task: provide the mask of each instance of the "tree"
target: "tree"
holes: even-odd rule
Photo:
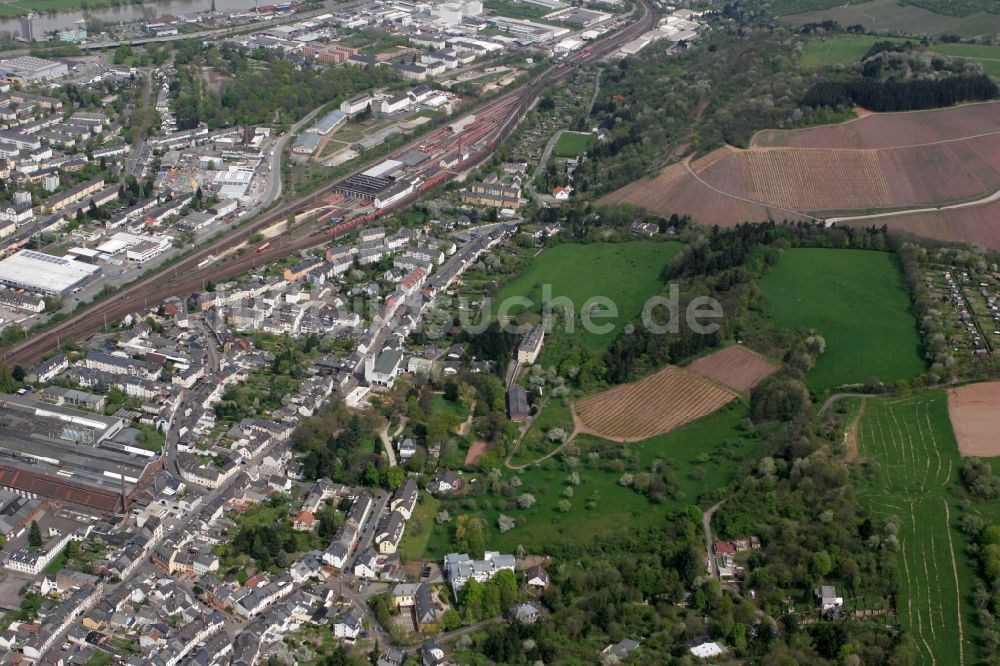
[[[393,467],[386,470],[386,487],[391,491],[396,491],[401,486],[402,486],[405,479],[405,473],[402,467]]]
[[[483,604],[485,591],[483,584],[474,579],[470,579],[463,587],[461,593],[461,603],[463,610],[463,619],[468,623],[476,622],[483,617]]]
[[[517,502],[518,506],[522,509],[527,509],[531,507],[535,504],[535,498],[533,494],[528,493],[524,493],[517,497]]]
[[[15,365],[11,372],[12,377],[16,382],[20,383],[24,382],[26,376],[26,372],[22,365]]]
[[[502,514],[497,519],[498,528],[501,533],[505,533],[512,529],[516,524],[513,518]]]
[[[41,530],[37,522],[33,520],[30,525],[29,534],[29,546],[33,548],[39,548],[43,546],[43,538]]]
[[[11,393],[15,392],[17,388],[17,384],[9,368],[6,363],[0,362],[0,392],[5,393]]]
[[[453,631],[461,627],[462,621],[460,616],[454,608],[450,608],[442,614],[441,623],[446,631]]]
[[[505,569],[498,572],[490,581],[490,585],[495,587],[499,590],[501,607],[507,608],[517,601],[518,587],[516,575],[510,570]]]

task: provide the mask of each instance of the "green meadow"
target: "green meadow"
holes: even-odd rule
[[[826,341],[826,349],[806,378],[809,388],[816,391],[833,389],[844,384],[860,384],[874,377],[886,382],[913,379],[925,369],[917,326],[910,309],[909,299],[895,255],[885,252],[832,249],[793,249],[785,252],[775,267],[761,279],[760,285],[766,296],[765,318],[779,328],[816,330]]]

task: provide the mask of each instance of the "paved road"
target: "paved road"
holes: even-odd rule
[[[556,144],[563,133],[570,130],[564,128],[559,130],[554,133],[545,146],[538,165],[533,173],[543,173],[546,168],[552,152]],[[545,206],[552,205],[558,205],[559,201],[549,194],[541,194],[536,190],[533,177],[527,180],[527,188],[533,197]]]
[[[707,557],[709,565],[709,572],[712,577],[719,579],[720,575],[715,559],[712,555],[712,545],[714,541],[711,526],[711,520],[715,513],[727,500],[723,499],[708,509],[703,515],[702,521]]]
[[[293,127],[275,142],[270,158],[270,168],[267,186],[264,195],[258,208],[265,208],[281,196],[282,192],[281,162],[283,152],[287,144],[297,132],[313,120],[323,107],[318,107],[309,113],[292,126]]]
[[[837,223],[854,221],[873,220],[883,218],[905,216],[919,214],[940,212],[987,205],[1000,201],[1000,190],[987,196],[971,201],[946,206],[901,210],[864,215],[827,218],[824,222],[827,227]]]

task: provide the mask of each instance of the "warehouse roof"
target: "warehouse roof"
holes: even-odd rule
[[[22,250],[0,262],[0,283],[21,288],[48,293],[62,293],[100,272],[100,267],[66,258],[58,257],[29,250]]]

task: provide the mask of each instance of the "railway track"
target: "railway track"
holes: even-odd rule
[[[207,259],[227,254],[244,243],[254,234],[285,220],[290,215],[316,207],[336,192],[339,180],[263,213],[225,237],[210,243],[166,268],[144,277],[133,284],[44,331],[4,350],[1,356],[10,364],[32,365],[41,359],[44,354],[69,340],[84,338],[104,328],[109,321],[115,321],[135,312],[148,310],[171,296],[184,297],[203,288],[205,284],[235,276],[299,251],[327,243],[354,230],[358,225],[348,227],[343,232],[319,236],[308,233],[307,225],[275,239],[266,250],[198,266]],[[545,90],[566,76],[576,67],[594,62],[616,51],[620,46],[652,28],[655,22],[655,15],[646,0],[638,0],[644,14],[620,31],[577,52],[563,62],[550,67],[532,81],[515,90],[499,97],[477,111],[484,124],[476,131],[476,142],[484,144],[463,163],[463,169],[478,165],[490,156],[498,144],[509,136],[534,102]],[[387,156],[391,159],[428,143],[460,144],[469,140],[461,134],[448,136],[448,128],[441,128],[409,143]],[[423,193],[418,191],[366,218],[370,219],[407,207]],[[499,122],[498,126],[483,131],[486,122]],[[364,165],[347,176],[354,175],[369,167]]]

